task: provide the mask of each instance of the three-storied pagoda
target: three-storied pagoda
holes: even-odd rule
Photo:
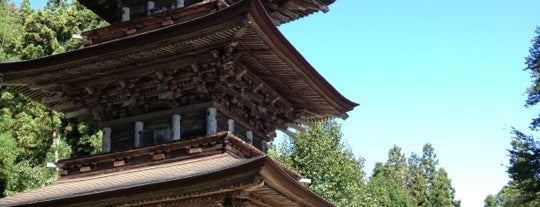
[[[326,11],[332,0],[78,0],[112,25],[83,34],[85,47],[75,51],[34,60],[0,64],[0,85],[8,86],[56,110],[64,112],[67,118],[74,118],[103,128],[103,154],[59,161],[61,178],[53,185],[0,200],[0,205],[11,206],[291,206],[333,206],[297,183],[301,176],[279,165],[265,154],[267,142],[272,140],[276,131],[332,117],[343,117],[357,105],[342,96],[322,77],[312,67],[279,32],[276,26],[308,15],[318,11]]]

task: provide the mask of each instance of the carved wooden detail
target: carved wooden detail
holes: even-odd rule
[[[41,98],[43,103],[52,105],[54,109],[65,112],[67,118],[76,118],[82,120],[94,122],[108,122],[129,117],[213,101],[238,119],[249,125],[251,129],[262,133],[270,138],[275,136],[275,128],[286,128],[288,124],[295,123],[295,115],[292,104],[274,90],[250,70],[258,70],[249,67],[237,61],[241,49],[240,42],[232,41],[200,55],[209,57],[195,59],[185,58],[175,67],[170,65],[166,67],[148,65],[123,76],[119,75],[110,76],[104,79],[86,80],[79,84],[64,84],[41,90],[48,90],[52,95]],[[241,36],[243,32],[240,28],[236,35]]]
[[[254,130],[262,132],[270,137],[274,136],[276,127],[283,126],[287,123],[293,122],[293,106],[256,76],[249,72],[247,67],[238,62],[231,62],[218,68],[219,76],[218,84],[212,94],[212,99],[220,104],[230,112],[243,120],[243,121],[252,125]]]

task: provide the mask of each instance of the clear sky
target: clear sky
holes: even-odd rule
[[[524,59],[527,55],[536,26],[540,24],[540,0],[478,0],[474,1],[466,0],[443,1],[425,0],[392,1],[388,0],[337,0],[326,14],[317,14],[280,27],[281,30],[314,67],[345,96],[360,104],[343,123],[341,130],[356,154],[366,159],[366,170],[369,174],[375,162],[385,161],[389,149],[396,143],[408,155],[413,151],[420,153],[423,145],[428,142],[433,145],[440,161],[440,166],[446,169],[456,190],[456,197],[462,201],[462,207],[483,206],[483,201],[487,194],[496,193],[509,181],[506,171],[511,126],[526,130],[531,119],[538,111],[524,108],[525,92],[530,83],[529,75],[521,69],[525,68]]]
[[[279,27],[290,41],[318,71],[346,97],[360,104],[341,125],[344,136],[356,155],[366,158],[366,171],[370,174],[375,162],[384,162],[387,158],[387,152],[395,144],[402,147],[407,156],[413,151],[420,153],[423,145],[429,142],[434,146],[441,166],[447,170],[463,207],[474,207],[483,206],[483,199],[490,193],[496,193],[509,181],[505,171],[508,161],[507,150],[510,146],[510,128],[527,129],[530,119],[539,111],[524,108],[525,92],[530,83],[529,75],[522,70],[534,33],[535,27],[540,24],[539,0],[455,0],[451,1],[423,0],[392,1],[388,0],[337,0],[330,8],[329,13],[316,14]],[[32,7],[42,7],[44,0],[32,1]]]

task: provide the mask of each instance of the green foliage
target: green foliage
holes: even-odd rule
[[[485,204],[484,207],[501,207],[503,206],[499,204],[499,201],[497,197],[491,194],[487,196],[484,201]]]
[[[455,200],[455,189],[451,185],[451,181],[447,173],[443,168],[439,168],[436,172],[435,179],[432,185],[433,187],[430,192],[432,206],[439,207],[451,207],[460,206],[460,201]]]
[[[397,207],[412,207],[416,206],[416,202],[414,198],[407,190],[402,187],[400,182],[396,180],[390,179],[381,173],[374,172],[374,176],[370,179],[366,186],[362,189],[361,193],[362,197],[362,204],[359,206],[372,207],[386,207],[390,206]],[[376,166],[374,171],[378,171],[377,167],[378,168],[382,168],[382,164],[378,162],[379,167]]]
[[[0,88],[0,131],[10,133],[4,133],[0,134],[0,188],[5,195],[12,195],[16,193],[45,185],[53,182],[56,178],[55,172],[50,169],[45,168],[46,162],[56,162],[54,151],[58,149],[59,159],[64,159],[72,157],[74,155],[86,155],[99,153],[101,148],[101,131],[88,127],[81,123],[75,123],[76,128],[73,131],[69,126],[74,122],[67,122],[62,120],[63,114],[49,110],[44,106],[25,97],[18,93],[14,93],[5,88]],[[66,133],[60,133],[59,139],[53,145],[52,130],[59,130]]]
[[[80,48],[83,42],[71,39],[73,34],[80,34],[85,31],[104,26],[107,24],[90,11],[86,9],[76,1],[56,0],[49,0],[46,7],[42,9],[34,10],[30,8],[29,1],[23,1],[20,9],[16,17],[18,25],[21,25],[21,33],[14,37],[12,41],[8,42],[6,51],[9,55],[18,57],[22,59],[34,59],[49,55],[57,54]]]
[[[517,193],[511,201],[521,206],[540,206],[540,142],[536,140],[532,136],[528,136],[513,128],[513,134],[516,135],[512,138],[511,145],[511,149],[509,150],[510,156],[510,164],[507,171],[509,173],[511,180],[508,187],[511,191],[516,191]]]
[[[484,201],[484,207],[514,207],[518,206],[522,207],[534,207],[538,206],[537,203],[523,203],[522,198],[521,191],[511,184],[508,185],[504,187],[503,187],[501,191],[500,191],[495,195],[488,195]]]
[[[74,147],[73,154],[74,157],[87,156],[87,155],[96,154],[101,152],[102,138],[102,132],[98,129],[94,127],[91,127],[83,123],[78,122],[73,120],[68,120],[63,123],[66,124],[62,127],[63,133],[67,138],[67,144]]]
[[[392,182],[401,188],[402,191],[408,192],[414,202],[414,206],[437,207],[449,207],[460,206],[460,202],[455,199],[455,191],[447,174],[443,168],[437,168],[438,162],[433,146],[429,143],[424,145],[423,149],[422,158],[413,152],[409,158],[407,159],[398,146],[394,146],[388,153],[389,158],[386,163],[375,167],[374,173],[374,177],[380,176],[385,178],[388,182]],[[395,193],[399,193],[397,190]]]
[[[512,129],[513,136],[511,142],[509,165],[507,171],[510,177],[510,182],[496,195],[488,195],[485,200],[485,206],[540,206],[540,142],[531,135],[527,135],[516,129]],[[525,105],[529,107],[536,105],[540,102],[540,27],[536,28],[536,35],[533,39],[531,48],[529,50],[529,56],[525,58],[526,67],[524,70],[530,73],[532,79],[532,85],[528,90],[528,98]],[[540,126],[540,116],[533,119],[530,125],[531,130],[537,131]]]
[[[429,203],[428,186],[428,182],[424,175],[423,170],[422,160],[417,154],[413,152],[408,160],[408,164],[409,174],[407,179],[408,181],[407,187],[412,195],[415,199],[417,203],[417,206],[427,206]]]
[[[0,135],[0,157],[2,157],[2,164],[0,167],[0,185],[3,195],[13,195],[14,193],[41,186],[54,180],[55,176],[50,170],[44,168],[46,160],[47,154],[51,149],[52,138],[50,134],[53,129],[60,126],[60,114],[51,111],[47,109],[42,105],[32,101],[17,93],[13,93],[4,88],[0,88],[0,131],[7,132]]]
[[[9,46],[11,42],[14,42],[15,38],[20,34],[22,30],[22,26],[18,22],[18,18],[16,10],[17,10],[13,4],[7,0],[0,0],[0,61],[12,61],[20,58],[14,54],[10,49]]]
[[[46,168],[45,165],[37,165],[29,161],[21,161],[13,166],[10,170],[8,177],[7,186],[5,190],[5,195],[8,196],[14,195],[19,192],[27,191],[35,188],[42,187],[48,185],[52,183],[56,180],[56,175],[54,169]]]
[[[16,151],[18,151],[18,156],[17,161],[28,160],[34,162],[43,159],[49,149],[52,142],[52,139],[50,135],[52,130],[60,127],[61,119],[61,114],[49,110],[40,104],[30,100],[23,96],[17,93],[13,93],[5,89],[0,88],[0,116],[2,119],[0,125],[0,131],[9,131],[15,139],[17,143]]]
[[[334,120],[316,124],[305,132],[298,134],[294,140],[290,141],[286,140],[276,147],[272,145],[269,155],[306,177],[312,179],[312,184],[308,187],[317,194],[339,206],[372,207],[398,206],[403,207],[415,206],[436,207],[460,207],[460,202],[455,199],[455,191],[447,174],[443,168],[438,168],[438,161],[433,147],[429,144],[424,145],[421,157],[414,153],[408,158],[402,153],[400,147],[395,146],[389,150],[388,159],[385,163],[377,163],[373,173],[368,182],[364,184],[363,160],[354,158],[351,150],[342,143],[339,125]]]
[[[101,132],[84,124],[73,121],[62,120],[63,114],[52,111],[42,105],[6,88],[0,88],[0,132],[10,132],[0,134],[0,189],[4,196],[42,186],[53,182],[56,178],[55,170],[44,168],[46,162],[52,162],[56,160],[54,151],[58,149],[58,158],[63,159],[83,155],[99,153],[101,146]],[[0,61],[38,58],[48,55],[56,54],[80,48],[82,43],[71,39],[72,36],[107,24],[76,1],[56,0],[49,0],[46,7],[37,10],[30,8],[30,0],[23,0],[19,9],[15,8],[8,0],[0,0]],[[52,131],[60,131],[60,138],[54,143],[52,139]]]
[[[0,193],[1,196],[5,196],[4,193],[7,186],[8,177],[10,173],[9,174],[9,169],[12,169],[15,163],[15,161],[18,155],[17,151],[12,149],[17,149],[17,143],[16,141],[9,132],[5,132],[0,134]]]
[[[533,81],[533,85],[529,88],[528,93],[528,98],[526,102],[526,106],[531,106],[535,105],[540,102],[540,26],[536,30],[536,35],[532,41],[532,46],[529,50],[529,56],[525,60],[527,67],[524,69],[529,72]],[[538,127],[540,123],[540,119],[535,119],[531,125],[532,129]]]
[[[401,148],[395,145],[389,150],[388,156],[388,160],[384,165],[384,169],[380,169],[381,173],[386,177],[391,180],[392,180],[400,186],[402,187],[406,187],[408,173],[407,160],[404,154],[401,152]],[[374,174],[376,173],[374,170]]]
[[[287,143],[280,146],[270,154],[287,166],[295,170],[302,175],[313,180],[309,188],[322,197],[330,201],[338,206],[359,206],[361,192],[360,189],[364,185],[362,168],[363,163],[355,158],[350,148],[346,147],[342,142],[342,137],[339,124],[333,120],[316,124],[305,132],[299,133],[291,143]]]

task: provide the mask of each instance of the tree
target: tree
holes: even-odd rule
[[[388,159],[384,166],[382,173],[386,177],[391,180],[394,180],[398,185],[402,187],[406,187],[407,181],[407,160],[405,156],[406,155],[401,152],[401,148],[395,145],[388,151]]]
[[[526,67],[524,70],[529,72],[533,80],[533,84],[528,90],[528,97],[526,101],[526,106],[534,106],[540,102],[540,27],[536,27],[536,33],[537,35],[533,38],[532,42],[532,46],[529,50],[529,56],[525,58]],[[540,114],[537,118],[533,119],[531,126],[532,129],[537,129],[540,125]]]
[[[1,197],[5,196],[4,193],[7,187],[7,183],[9,174],[9,169],[12,169],[15,164],[16,159],[19,153],[15,150],[17,146],[16,140],[13,138],[9,132],[5,132],[0,134],[0,193]]]
[[[499,206],[540,206],[540,142],[531,135],[528,135],[516,129],[512,129],[511,133],[514,135],[511,141],[511,149],[509,149],[510,156],[508,169],[507,169],[510,179],[509,183],[495,196],[487,196],[485,206],[492,205],[496,199],[495,204]],[[532,46],[529,50],[529,56],[525,58],[526,67],[524,70],[529,72],[533,80],[532,86],[527,89],[528,97],[525,106],[529,107],[537,105],[540,101],[540,27],[536,29],[536,35],[532,41]],[[540,115],[536,118],[534,118],[530,124],[530,129],[538,132],[540,125]]]
[[[484,201],[484,207],[507,207],[524,206],[520,203],[519,198],[519,192],[512,186],[506,185],[508,186],[503,187],[496,195],[488,195]]]
[[[360,206],[360,190],[364,183],[363,179],[362,162],[355,158],[350,148],[346,147],[342,142],[342,137],[339,124],[334,120],[317,123],[306,131],[298,134],[288,145],[280,145],[277,150],[274,149],[270,154],[287,166],[304,176],[311,179],[312,183],[308,186],[314,192],[338,206]]]
[[[0,0],[0,61],[10,61],[19,59],[19,57],[14,54],[10,49],[9,46],[20,33],[22,29],[21,25],[18,22],[18,16],[16,10],[17,10],[13,4],[7,0]]]
[[[380,170],[375,169],[373,179],[378,174],[384,175],[388,182],[392,182],[397,184],[404,190],[409,193],[414,202],[415,206],[432,207],[449,207],[460,206],[460,202],[455,199],[455,190],[452,186],[447,173],[443,168],[438,168],[438,160],[434,149],[432,145],[428,143],[423,146],[422,155],[420,158],[414,151],[408,159],[403,154],[398,146],[391,148],[388,155],[389,157],[387,161]]]
[[[72,40],[72,35],[107,25],[107,23],[102,20],[89,10],[86,9],[76,1],[56,0],[49,0],[43,9],[36,10],[32,10],[28,0],[24,0],[21,4],[21,8],[19,13],[18,22],[22,27],[22,34],[18,35],[10,45],[10,51],[22,59],[34,59],[45,56],[62,53],[80,48],[82,45],[81,41]]]
[[[431,144],[428,143],[423,146],[423,154],[421,160],[420,169],[423,174],[425,180],[427,184],[426,188],[427,202],[422,204],[423,206],[444,207],[449,207],[460,206],[460,201],[455,200],[455,190],[451,185],[451,181],[448,177],[446,171],[442,168],[437,169],[439,162],[436,155],[434,148]]]
[[[57,148],[61,159],[98,153],[101,147],[101,132],[97,129],[72,120],[62,120],[63,114],[51,110],[41,104],[31,100],[16,92],[0,87],[0,132],[10,132],[0,134],[0,184],[1,196],[11,195],[48,184],[54,181],[57,177],[53,169],[45,168],[45,163],[57,161],[53,153]],[[30,0],[23,0],[20,9],[16,9],[8,0],[0,0],[0,41],[0,60],[32,59],[68,51],[80,48],[82,43],[71,39],[72,34],[80,34],[85,31],[106,25],[104,21],[75,1],[57,0],[49,0],[46,7],[37,10],[30,8]],[[52,131],[60,132],[60,136],[53,146]]]
[[[416,206],[416,201],[414,197],[402,186],[401,181],[392,178],[392,176],[387,176],[389,175],[382,163],[376,163],[372,176],[369,180],[367,184],[362,190],[362,206],[369,207],[384,207],[388,206],[405,207],[411,207]],[[397,145],[389,151],[392,152],[397,152]]]
[[[460,201],[455,199],[455,189],[452,187],[450,178],[449,178],[447,173],[443,168],[439,168],[436,172],[435,179],[433,183],[433,187],[430,192],[432,201],[432,206],[443,207],[451,207],[460,206]]]
[[[429,206],[428,183],[426,179],[425,179],[423,167],[421,158],[417,154],[413,152],[408,160],[408,167],[409,171],[408,178],[408,184],[407,186],[412,196],[415,198],[417,206]]]
[[[509,150],[510,156],[510,164],[507,171],[509,174],[511,180],[509,184],[509,188],[516,190],[519,192],[518,196],[512,200],[521,206],[540,206],[540,143],[531,136],[528,136],[521,132],[515,129],[513,129],[514,136],[511,142],[511,149]]]

